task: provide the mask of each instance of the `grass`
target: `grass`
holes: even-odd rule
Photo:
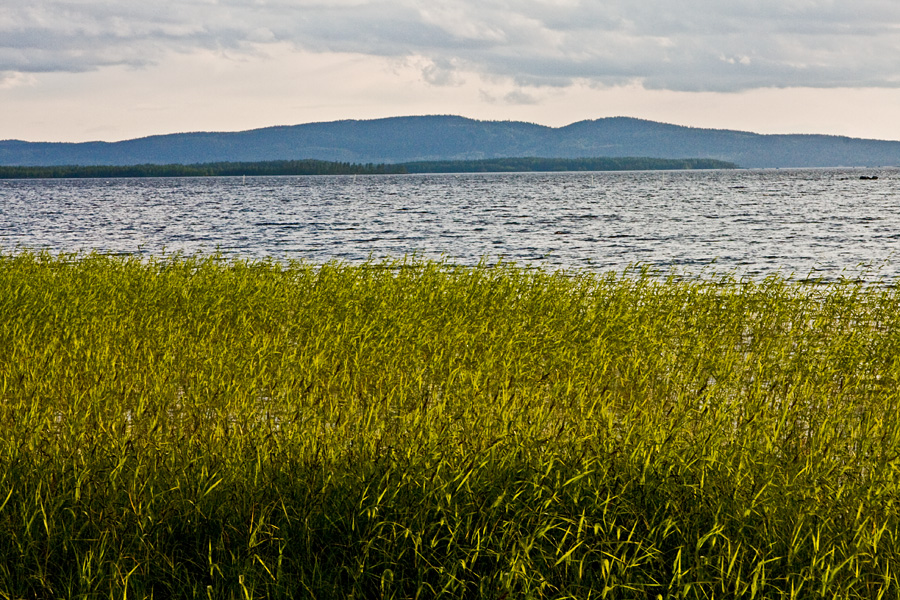
[[[529,271],[511,265],[464,267],[418,260],[360,265],[225,261],[218,257],[53,256],[25,251],[0,256],[0,598],[779,598],[896,598],[900,593],[900,494],[900,298],[897,287],[845,281],[813,285],[775,276],[755,283],[728,276],[681,280],[637,270],[615,275]]]

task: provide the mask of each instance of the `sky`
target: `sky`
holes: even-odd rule
[[[900,2],[894,0],[30,0],[0,0],[0,138],[34,141],[109,141],[184,131],[236,131],[275,125],[412,115],[451,114],[486,120],[521,120],[553,126],[612,116],[629,116],[690,126],[774,133],[817,133],[900,140]]]

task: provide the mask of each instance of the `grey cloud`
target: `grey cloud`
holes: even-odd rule
[[[457,69],[452,60],[441,59],[432,62],[423,68],[422,72],[424,80],[433,85],[442,86],[456,85],[461,83],[461,79],[457,74]]]
[[[504,95],[504,100],[507,104],[518,105],[531,105],[539,103],[535,97],[520,90],[515,90]]]
[[[158,61],[171,52],[188,52],[200,48],[247,52],[271,42],[286,42],[312,52],[356,52],[389,57],[421,57],[428,61],[422,78],[436,86],[457,83],[459,71],[475,71],[489,77],[507,77],[520,86],[564,86],[578,80],[601,86],[639,81],[649,88],[730,91],[759,87],[814,86],[900,86],[900,4],[893,0],[759,0],[755,2],[716,0],[411,0],[162,0],[157,2],[42,0],[0,0],[0,72],[81,71],[119,64],[138,67]]]

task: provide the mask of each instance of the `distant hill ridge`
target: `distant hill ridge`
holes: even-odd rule
[[[625,117],[616,117],[582,121],[558,128],[517,121],[480,121],[457,116],[418,116],[363,120],[348,120],[270,127],[238,132],[203,132],[160,135],[116,142],[55,143],[0,140],[0,165],[11,166],[190,164],[225,162],[249,162],[308,159],[366,164],[475,160],[516,157],[565,158],[604,157],[647,157],[669,159],[711,159],[731,162],[745,168],[770,167],[900,166],[900,141],[871,140],[827,135],[765,135],[739,131],[695,128]]]

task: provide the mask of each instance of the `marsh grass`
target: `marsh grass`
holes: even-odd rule
[[[810,285],[777,276],[753,283],[726,276],[684,280],[637,270],[616,275],[554,273],[505,265],[467,267],[417,260],[359,265],[224,261],[219,257],[52,256],[24,251],[0,257],[0,598],[819,598],[895,598],[900,595],[898,375],[900,371],[900,301],[896,287],[847,281]]]

